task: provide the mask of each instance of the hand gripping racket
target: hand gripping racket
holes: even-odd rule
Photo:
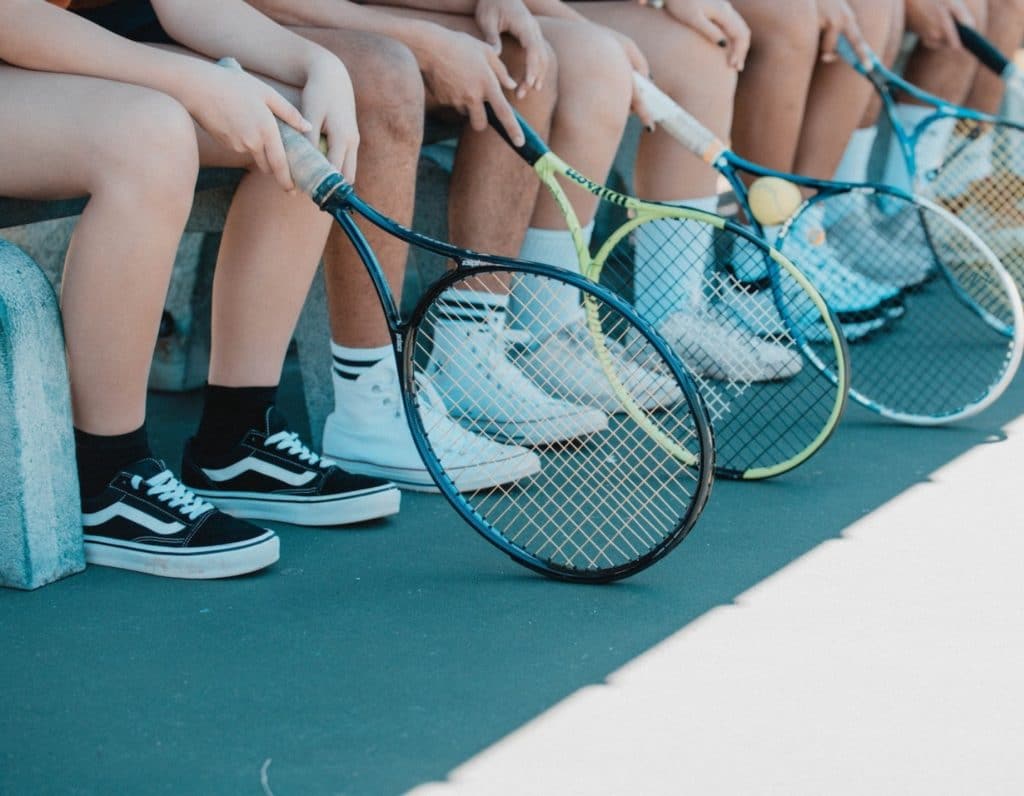
[[[665,556],[691,531],[709,496],[713,471],[713,440],[707,415],[693,381],[675,355],[623,301],[609,291],[562,269],[467,251],[407,229],[362,202],[334,167],[297,130],[278,122],[295,184],[336,220],[361,257],[374,284],[390,330],[397,363],[404,411],[419,453],[443,495],[473,528],[520,564],[552,577],[570,581],[603,582],[630,576]],[[519,275],[529,275],[540,302],[567,285],[581,294],[587,334],[577,362],[530,358],[511,344],[505,332],[518,321],[500,285]],[[383,273],[353,214],[414,246],[449,259],[455,267],[426,289],[407,319],[401,316]],[[607,383],[609,397],[602,409],[550,398],[570,379],[587,370]],[[630,341],[630,357],[610,359],[606,348],[621,339]],[[471,487],[480,468],[489,470],[489,481],[507,483],[489,490]],[[467,471],[448,464],[469,459],[476,463]]]
[[[514,145],[492,113],[491,125],[534,170],[558,203],[574,241],[581,274],[623,295],[666,338],[697,378],[715,428],[717,476],[758,480],[782,474],[802,464],[823,446],[841,418],[846,399],[849,369],[845,342],[824,300],[789,260],[747,230],[713,213],[636,199],[592,181],[559,158],[523,120],[519,121],[527,139],[523,146]],[[589,242],[558,178],[581,186],[599,198],[598,218],[604,221]],[[722,263],[752,263],[767,276],[761,297],[745,293]],[[746,312],[739,318],[737,305]]]
[[[983,66],[1001,78],[1007,89],[1017,101],[1024,102],[1024,72],[995,47],[986,37],[972,27],[957,22],[957,28],[961,41],[965,48],[975,56]]]
[[[775,171],[741,158],[652,83],[637,74],[636,81],[645,104],[661,127],[725,176],[754,227],[772,237],[771,224],[780,224],[775,242],[819,288],[840,319],[850,345],[851,372],[850,395],[858,403],[890,419],[917,425],[939,425],[976,414],[996,400],[1009,384],[1019,364],[1024,340],[1024,316],[1011,279],[989,247],[945,206],[889,186],[825,181]],[[740,175],[757,177],[748,190]],[[757,272],[737,275],[749,283]]]

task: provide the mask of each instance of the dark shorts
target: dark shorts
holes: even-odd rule
[[[108,30],[131,40],[139,42],[169,44],[174,42],[162,27],[149,0],[116,0],[116,2],[93,9],[74,11],[79,15]]]

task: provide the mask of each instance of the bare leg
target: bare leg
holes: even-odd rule
[[[890,9],[889,33],[884,46],[878,52],[880,58],[885,65],[891,67],[897,59],[905,30],[905,10],[903,2],[895,2]],[[882,108],[881,100],[873,90],[868,105],[858,126],[860,128],[866,128],[874,125],[877,121]]]
[[[558,98],[550,135],[551,148],[582,173],[599,182],[606,179],[624,130],[632,95],[632,69],[624,53],[611,33],[575,22],[558,19],[542,18],[541,23],[545,36],[554,49],[558,60]],[[565,229],[565,220],[550,193],[546,191],[539,195],[531,222],[532,227],[547,229]],[[593,219],[598,199],[589,192],[571,184],[566,190],[581,224],[586,225]]]
[[[817,59],[819,40],[816,8],[813,0],[796,0],[786,4],[786,13],[780,13],[778,2],[771,0],[737,0],[733,4],[750,26],[752,33],[751,50],[737,86],[735,112],[732,131],[734,148],[739,154],[757,163],[783,171],[793,170],[812,75]]]
[[[1024,2],[1020,0],[989,0],[988,20],[985,30],[986,35],[1000,51],[1011,58],[1024,39]],[[974,81],[965,101],[966,106],[997,115],[1001,105],[1003,96],[1003,83],[999,77],[984,68],[978,68]]]
[[[830,179],[835,172],[848,141],[864,115],[871,97],[874,93],[870,83],[842,62],[828,64],[819,62],[815,68],[808,97],[807,108],[797,150],[794,172],[822,179]],[[889,41],[895,8],[902,5],[902,0],[849,0],[866,41],[877,52],[881,52]]]
[[[360,196],[386,215],[407,226],[412,223],[417,164],[422,138],[424,97],[421,77],[413,54],[397,41],[370,34],[333,29],[295,28],[297,32],[331,50],[343,60],[353,81],[361,138],[356,188]],[[324,254],[326,288],[331,312],[331,332],[333,341],[350,348],[376,348],[390,344],[390,338],[374,288],[362,262],[342,231],[333,225]],[[406,264],[407,245],[370,224],[363,222],[360,226],[378,257],[395,298],[400,298]]]
[[[573,4],[576,9],[595,22],[619,31],[635,40],[645,54],[660,87],[720,137],[727,138],[731,124],[736,73],[727,66],[723,51],[692,29],[677,22],[666,14],[656,14],[631,2],[585,2]],[[701,159],[687,151],[664,131],[641,135],[635,166],[636,192],[643,197],[660,200],[709,197],[715,194],[717,173]]]
[[[58,198],[89,194],[91,198],[74,233],[66,261],[62,304],[76,428],[98,435],[118,435],[140,428],[145,417],[146,383],[174,255],[190,208],[197,169],[196,141],[191,120],[184,108],[168,96],[139,87],[81,77],[32,72],[0,65],[0,81],[4,86],[4,112],[0,116],[0,194],[32,198]]]

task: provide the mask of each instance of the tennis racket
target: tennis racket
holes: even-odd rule
[[[295,185],[335,219],[360,255],[374,284],[390,330],[400,380],[402,403],[417,449],[442,494],[475,530],[522,565],[554,578],[580,582],[606,582],[635,574],[669,553],[691,531],[709,496],[713,472],[713,437],[705,409],[691,377],[665,343],[619,297],[573,273],[548,266],[467,251],[409,230],[361,201],[339,173],[305,137],[278,122]],[[538,303],[567,286],[580,292],[590,347],[588,361],[565,362],[530,359],[536,404],[546,410],[517,421],[495,416],[494,396],[507,388],[494,377],[514,367],[519,353],[503,334],[518,320],[502,287],[518,275],[528,275],[538,292]],[[454,268],[426,288],[407,318],[402,317],[378,261],[352,214],[419,248],[452,261]],[[547,396],[587,367],[605,379],[617,403],[613,412],[551,399]],[[490,468],[490,482],[505,481],[503,486],[476,490],[471,485],[480,468]],[[631,357],[611,359],[607,348],[628,339]],[[466,453],[478,463],[469,471],[446,468],[446,462],[464,460]],[[528,433],[532,447],[521,444]]]
[[[516,147],[492,113],[491,126],[529,163],[558,203],[574,241],[581,273],[623,295],[666,338],[697,378],[715,428],[717,475],[735,479],[763,479],[785,473],[806,461],[826,443],[845,409],[849,370],[845,341],[824,300],[792,263],[749,231],[717,215],[694,209],[644,201],[617,192],[580,174],[550,150],[546,143],[520,118],[527,142]],[[558,179],[584,187],[600,199],[598,216],[604,222],[588,244],[582,227]],[[766,274],[765,303],[742,291],[730,272],[718,267],[723,262],[744,262]],[[734,316],[729,298],[747,304],[746,324]]]
[[[967,225],[938,203],[889,186],[826,181],[775,171],[741,158],[651,82],[639,75],[635,76],[642,99],[660,126],[726,177],[754,228],[772,238],[771,225],[780,225],[774,244],[797,263],[835,309],[848,339],[852,374],[850,396],[858,403],[888,418],[909,424],[936,425],[975,415],[996,400],[1007,388],[1019,364],[1024,340],[1024,315],[1011,279],[994,254]],[[756,177],[748,189],[741,175]],[[756,272],[738,276],[749,282]]]
[[[1024,101],[1024,72],[1002,53],[984,36],[972,27],[957,22],[957,28],[961,41],[965,48],[975,56],[982,65],[1001,78],[1007,89],[1017,101]]]

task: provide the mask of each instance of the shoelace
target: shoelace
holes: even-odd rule
[[[302,462],[325,469],[331,466],[328,462],[322,461],[321,457],[309,450],[307,446],[300,440],[297,432],[280,431],[267,438],[264,443],[264,447],[273,447],[297,458]]]
[[[144,482],[149,488],[146,492],[147,496],[154,497],[161,502],[166,503],[169,508],[176,509],[183,515],[194,521],[203,514],[214,509],[213,505],[204,501],[192,492],[174,477],[168,469],[144,481],[141,476],[136,475],[131,478],[132,487],[138,491]]]

